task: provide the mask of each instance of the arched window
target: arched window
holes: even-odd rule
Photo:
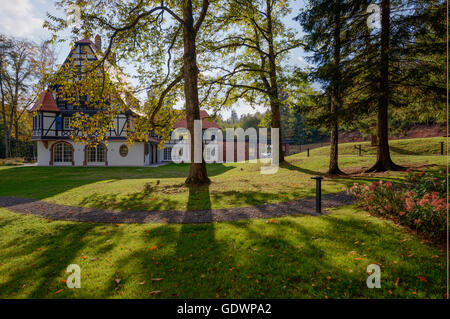
[[[87,147],[87,162],[105,162],[106,156],[106,147],[102,144],[98,144],[98,145],[94,147],[92,145],[91,147]]]
[[[70,144],[61,142],[56,144],[55,144],[53,148],[53,162],[55,163],[72,162],[72,158],[73,154],[72,153],[72,147]]]

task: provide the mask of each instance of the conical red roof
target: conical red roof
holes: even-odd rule
[[[54,98],[51,92],[47,90],[47,91],[44,92],[36,102],[33,107],[30,111],[32,112],[37,111],[43,111],[58,112],[60,111]]]

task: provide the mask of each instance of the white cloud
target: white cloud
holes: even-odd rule
[[[308,67],[313,66],[305,60],[302,56],[298,56],[297,58],[301,65],[301,66]]]
[[[33,7],[30,0],[0,0],[0,32],[7,34],[5,35],[20,37],[30,37],[37,31],[41,31],[42,29],[43,20],[37,16],[37,9]]]

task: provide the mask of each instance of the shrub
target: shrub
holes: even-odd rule
[[[445,238],[446,228],[446,176],[444,171],[434,171],[409,174],[404,184],[394,184],[390,182],[373,182],[369,185],[363,185],[355,183],[351,190],[358,205],[363,208],[374,214],[390,217],[399,222],[412,228],[429,235],[434,239],[439,240]]]

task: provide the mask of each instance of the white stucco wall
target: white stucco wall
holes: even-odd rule
[[[126,157],[122,157],[119,152],[120,146],[126,142],[122,141],[108,141],[108,166],[144,166],[144,143],[142,142],[135,143],[132,145],[128,145],[128,154]]]
[[[144,143],[140,142],[132,145],[128,145],[128,153],[126,157],[122,157],[119,153],[119,149],[122,144],[126,144],[125,141],[108,141],[107,150],[107,154],[108,166],[144,166]],[[48,147],[46,148],[43,141],[37,141],[38,166],[49,166],[51,152],[50,151],[52,145],[59,141],[48,141]],[[74,166],[84,166],[84,151],[85,147],[84,144],[76,143],[70,140],[64,140],[74,146]],[[54,163],[54,166],[71,166],[71,163]],[[88,161],[87,166],[103,166],[103,163],[89,163]]]
[[[38,161],[37,161],[39,166],[47,166],[49,165],[50,157],[50,149],[48,148],[46,149],[42,141],[37,141],[37,153]]]

